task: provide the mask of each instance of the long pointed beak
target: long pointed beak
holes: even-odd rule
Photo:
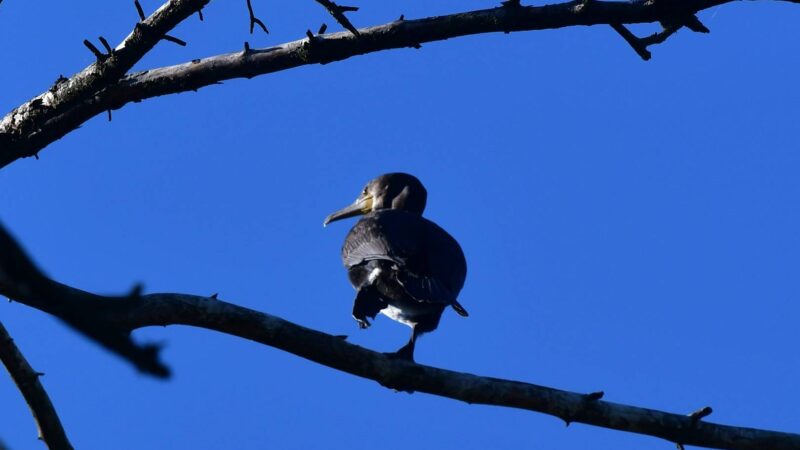
[[[323,223],[323,226],[335,221],[359,215],[365,214],[371,211],[373,202],[372,196],[365,197],[359,197],[355,202],[348,206],[333,213],[326,217]]]

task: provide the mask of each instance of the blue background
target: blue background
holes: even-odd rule
[[[700,14],[711,35],[679,31],[645,63],[607,26],[469,37],[361,57],[324,66],[311,66],[126,106],[109,122],[101,115],[42,152],[41,160],[23,159],[0,171],[0,203],[3,222],[52,278],[100,293],[123,293],[140,280],[149,292],[220,293],[220,298],[334,334],[349,334],[352,342],[380,351],[396,350],[407,338],[408,328],[382,317],[366,332],[349,317],[353,293],[339,259],[339,247],[352,221],[321,227],[323,217],[353,200],[367,180],[386,171],[406,171],[417,175],[430,191],[426,215],[458,238],[467,255],[470,273],[459,301],[472,313],[467,320],[447,311],[439,329],[419,341],[417,361],[445,368],[526,381],[581,392],[605,390],[607,400],[683,413],[711,404],[714,422],[800,432],[798,332],[800,282],[799,143],[800,7],[788,3],[764,1],[724,5]],[[163,356],[176,375],[167,383],[146,377],[45,314],[16,303],[1,303],[0,316],[34,367],[47,375],[42,379],[76,448],[398,449],[421,448],[661,449],[671,445],[658,439],[575,424],[567,429],[559,419],[525,411],[470,405],[423,394],[405,395],[258,344],[200,329],[173,327],[136,331],[137,340],[167,342]],[[102,35],[117,44],[137,20],[132,2],[4,2],[0,7],[2,109],[8,110],[47,89],[60,74],[71,75],[94,59],[81,42]],[[298,38],[323,22],[340,29],[315,2],[253,2],[272,34],[247,35],[247,11],[244,2],[211,2],[203,23],[192,17],[171,33],[189,42],[186,48],[163,42],[136,67],[144,69],[241,49],[244,40],[259,48]],[[405,1],[402,5],[365,2],[351,18],[357,26],[488,7],[491,1]],[[43,448],[24,402],[9,379],[0,380],[0,439],[14,450]],[[143,1],[148,14],[161,2]],[[640,35],[656,27],[639,26]]]

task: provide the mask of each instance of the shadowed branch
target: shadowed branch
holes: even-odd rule
[[[35,371],[26,360],[1,322],[0,324],[0,359],[23,396],[31,411],[39,431],[39,437],[47,446],[51,450],[71,450],[72,448],[53,405],[39,380],[43,374]],[[0,442],[0,449],[5,448]]]
[[[239,337],[280,349],[317,363],[361,377],[374,380],[386,387],[411,392],[422,392],[472,403],[519,408],[553,415],[567,422],[578,422],[618,430],[655,436],[683,445],[742,450],[786,450],[800,448],[800,435],[709,423],[700,420],[712,411],[708,407],[687,416],[604,401],[600,391],[587,394],[575,393],[522,382],[480,376],[421,365],[387,356],[349,343],[340,337],[303,327],[277,317],[222,301],[215,295],[209,297],[169,293],[142,295],[137,291],[123,297],[105,297],[78,290],[51,280],[42,274],[6,231],[0,225],[0,294],[63,319],[107,347],[106,339],[117,339],[135,329],[148,326],[180,324],[204,328]],[[116,353],[141,368],[141,364],[129,354],[115,349]],[[82,319],[76,324],[76,315]]]

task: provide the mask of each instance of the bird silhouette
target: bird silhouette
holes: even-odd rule
[[[466,261],[461,248],[457,241],[438,225],[422,217],[428,195],[420,181],[414,176],[403,173],[388,173],[369,181],[354,203],[328,216],[324,224],[350,217],[363,215],[346,236],[341,253],[342,261],[348,272],[349,279],[356,291],[352,314],[362,329],[370,326],[369,318],[374,318],[380,312],[394,320],[412,327],[412,332],[408,343],[389,356],[412,360],[417,338],[422,334],[435,330],[446,307],[450,306],[460,315],[466,317],[469,313],[456,301],[466,278]]]

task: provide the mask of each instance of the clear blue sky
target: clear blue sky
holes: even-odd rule
[[[349,334],[352,342],[381,351],[395,350],[407,339],[408,328],[382,317],[365,332],[349,317],[353,293],[339,259],[339,247],[352,221],[320,226],[325,215],[353,200],[367,179],[390,170],[416,174],[429,189],[428,216],[452,233],[465,249],[470,271],[460,301],[472,314],[467,320],[447,311],[438,330],[419,341],[417,358],[421,363],[583,392],[604,390],[608,400],[683,413],[711,404],[715,422],[798,432],[800,221],[799,150],[800,6],[765,0],[727,5],[702,13],[710,36],[682,31],[654,51],[653,61],[644,62],[608,27],[469,37],[245,80],[127,106],[110,123],[100,116],[42,152],[42,160],[23,159],[0,171],[1,219],[52,277],[77,287],[103,293],[122,293],[141,280],[149,292],[220,293],[221,298],[333,334]],[[168,383],[148,378],[43,313],[15,303],[1,303],[0,316],[42,378],[76,448],[283,449],[533,448],[554,450],[672,448],[656,439],[575,424],[567,429],[558,419],[524,411],[469,405],[423,394],[405,395],[270,348],[209,331],[179,327],[139,330],[137,339],[167,342],[163,356],[176,373]],[[48,88],[59,74],[71,75],[92,61],[81,40],[102,35],[116,44],[137,20],[132,2],[36,2],[7,0],[0,5],[1,87],[4,112]],[[339,29],[315,2],[253,2],[273,34],[248,36],[245,2],[211,2],[201,23],[195,16],[174,31],[189,47],[162,43],[137,67],[143,69],[240,49],[244,40],[261,47],[294,39],[323,22]],[[403,13],[409,18],[493,6],[491,1],[404,2],[362,2],[352,19],[359,27],[386,22]],[[41,449],[30,414],[11,381],[0,376],[0,438],[14,450]],[[149,14],[160,2],[142,2]]]

